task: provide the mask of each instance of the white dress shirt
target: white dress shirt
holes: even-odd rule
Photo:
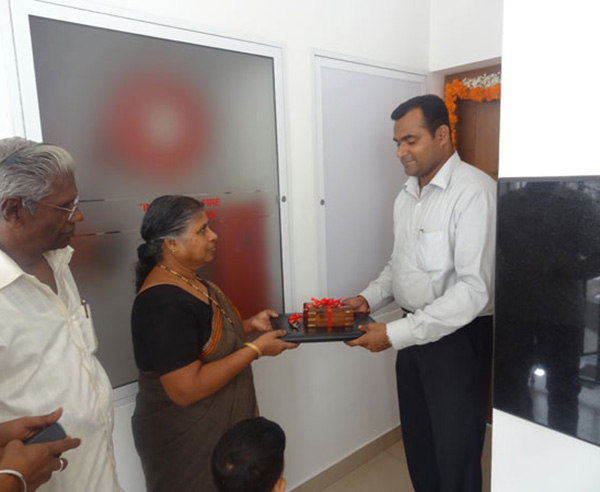
[[[381,274],[361,294],[368,302],[373,312],[394,299],[402,307],[414,313],[388,323],[386,329],[391,344],[396,349],[433,342],[457,330],[479,316],[493,314],[493,304],[496,203],[496,183],[482,171],[462,161],[456,151],[427,185],[420,191],[418,178],[410,177],[397,197],[394,206],[394,246],[391,258]]]
[[[46,414],[62,406],[63,412],[60,422],[69,436],[82,438],[81,446],[64,454],[70,463],[64,471],[53,473],[51,480],[39,488],[39,492],[111,492],[120,491],[116,478],[112,441],[112,414],[111,383],[95,355],[97,343],[88,306],[84,306],[68,265],[73,250],[69,247],[60,250],[50,251],[44,255],[53,271],[59,295],[35,277],[24,272],[7,254],[0,250],[0,422],[19,417]]]

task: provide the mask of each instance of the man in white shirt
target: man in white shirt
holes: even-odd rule
[[[81,448],[68,454],[69,467],[60,473],[54,473],[50,481],[40,487],[39,491],[72,492],[117,492],[121,490],[117,482],[112,444],[112,415],[111,384],[104,370],[94,355],[97,343],[88,307],[81,299],[68,265],[73,251],[68,245],[75,232],[76,224],[84,218],[79,210],[72,158],[64,149],[53,145],[37,143],[18,138],[0,140],[0,375],[0,422],[23,416],[49,413],[59,407],[63,408],[61,423],[68,434],[82,439]]]
[[[375,323],[364,326],[365,335],[348,343],[375,352],[392,347],[397,350],[396,375],[403,436],[409,469],[415,492],[480,492],[482,485],[480,460],[484,440],[491,365],[496,189],[495,182],[483,172],[461,161],[452,145],[448,113],[443,101],[438,96],[426,95],[407,100],[392,113],[397,154],[409,177],[394,204],[394,246],[391,259],[379,276],[358,296],[346,300],[353,308],[363,312],[374,311],[395,299],[407,314],[403,318],[387,323]]]

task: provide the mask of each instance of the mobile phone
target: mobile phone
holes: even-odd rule
[[[62,439],[66,437],[66,434],[62,426],[57,422],[54,423],[42,428],[40,431],[30,438],[25,441],[24,440],[24,444],[37,444],[41,443],[57,441]]]

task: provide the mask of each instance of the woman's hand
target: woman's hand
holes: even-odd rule
[[[44,427],[58,421],[62,413],[62,409],[60,408],[47,415],[31,417],[24,417],[8,421],[0,424],[0,447],[5,446],[9,441],[18,440],[24,441],[32,437]]]
[[[243,321],[243,330],[245,335],[248,335],[255,331],[263,332],[267,332],[272,330],[270,319],[278,317],[278,315],[273,309],[267,309],[260,312],[246,320]]]
[[[298,344],[284,341],[279,338],[287,334],[285,330],[276,330],[274,331],[270,331],[256,338],[253,342],[259,349],[263,356],[275,356],[286,350],[298,347]]]

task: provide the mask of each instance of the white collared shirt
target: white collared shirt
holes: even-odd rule
[[[97,343],[88,306],[83,305],[68,265],[73,249],[68,248],[48,252],[44,255],[52,269],[58,290],[58,295],[35,277],[24,272],[7,254],[0,250],[0,422],[20,417],[45,414],[62,406],[63,412],[60,422],[69,436],[81,438],[81,446],[64,454],[70,463],[64,471],[53,473],[51,480],[39,488],[39,492],[120,492],[116,477],[111,435],[113,425],[112,416],[111,383],[95,355]]]
[[[368,301],[372,312],[395,299],[400,306],[414,313],[388,323],[386,329],[391,344],[396,349],[433,342],[457,330],[479,316],[493,314],[493,302],[496,205],[496,183],[482,171],[461,161],[456,151],[427,185],[420,191],[418,178],[410,177],[397,197],[394,206],[394,246],[391,258],[381,274],[360,294]]]

